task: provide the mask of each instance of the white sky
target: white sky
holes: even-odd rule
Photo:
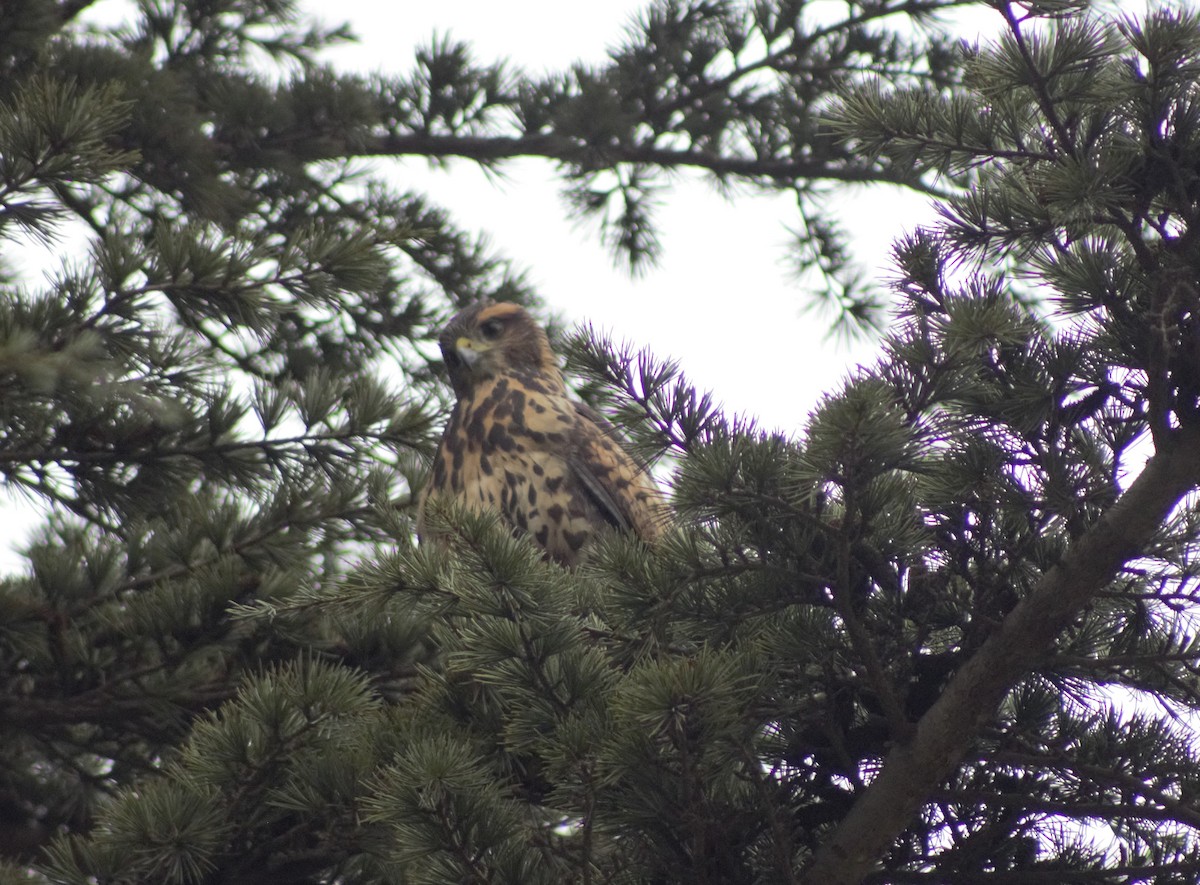
[[[657,216],[664,253],[659,265],[636,279],[615,264],[594,227],[571,224],[550,162],[524,159],[507,165],[505,181],[488,178],[468,161],[456,161],[447,169],[431,169],[425,160],[377,161],[398,184],[428,193],[468,229],[486,232],[497,248],[525,269],[550,308],[570,322],[589,322],[662,357],[675,357],[694,384],[714,391],[729,411],[757,417],[765,427],[797,432],[822,393],[831,390],[855,363],[871,361],[876,347],[869,343],[853,347],[829,338],[827,321],[802,311],[807,294],[786,270],[788,226],[797,226],[794,198],[788,195],[752,196],[745,192],[731,202],[716,194],[699,176],[684,176],[665,196]],[[348,19],[363,42],[326,55],[339,69],[400,73],[409,70],[413,46],[426,44],[435,32],[469,43],[479,63],[502,59],[533,74],[561,69],[576,61],[601,63],[608,48],[621,43],[630,21],[647,5],[641,0],[601,0],[571,5],[568,17],[560,0],[508,0],[502,3],[461,0],[385,5],[372,0],[344,0],[335,5],[308,3],[325,22]],[[886,276],[890,245],[899,234],[933,215],[925,196],[877,186],[848,188],[843,203],[857,253],[868,272]]]
[[[503,181],[487,176],[466,160],[435,169],[422,159],[373,161],[374,168],[389,175],[399,187],[423,192],[447,209],[462,228],[486,233],[495,248],[526,272],[550,309],[569,322],[589,322],[660,357],[675,357],[695,385],[713,391],[729,412],[756,417],[764,427],[798,433],[822,393],[832,390],[854,364],[871,361],[876,348],[870,342],[851,347],[827,337],[827,322],[802,311],[807,294],[786,270],[788,226],[796,225],[794,201],[787,195],[753,196],[743,193],[731,202],[717,195],[697,176],[684,176],[665,194],[658,216],[663,255],[659,265],[636,279],[617,266],[594,228],[571,224],[552,163],[526,159],[505,165]],[[640,0],[602,0],[566,5],[559,0],[449,0],[385,3],[374,0],[307,1],[306,7],[327,24],[348,20],[362,42],[325,55],[338,69],[403,74],[412,68],[413,50],[437,32],[468,42],[480,63],[502,58],[532,74],[558,70],[578,61],[601,63],[608,48],[621,42],[629,22],[646,4]],[[890,243],[906,230],[933,216],[926,197],[875,185],[846,190],[841,207],[861,262],[870,273],[887,275]],[[28,507],[0,498],[7,533],[0,545],[0,573],[24,567],[24,562],[12,552],[25,544]],[[108,22],[124,14],[127,0],[101,0],[88,15]],[[997,14],[981,11],[971,20],[985,35],[1000,25]]]

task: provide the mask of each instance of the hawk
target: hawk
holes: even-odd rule
[[[589,541],[606,526],[629,531],[648,542],[654,542],[665,520],[666,502],[646,470],[615,440],[613,427],[585,405],[570,398],[545,332],[522,307],[509,303],[481,303],[462,310],[446,325],[438,340],[457,401],[446,428],[418,507],[418,534],[422,536],[426,509],[432,499],[456,499],[473,508],[497,511],[514,532],[527,534],[544,550],[547,557],[569,568],[580,564]]]

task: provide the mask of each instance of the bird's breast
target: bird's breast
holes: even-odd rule
[[[573,477],[569,459],[575,407],[567,397],[546,394],[501,379],[457,405],[443,441],[441,460],[447,475],[441,484],[469,506],[499,511],[510,525],[528,534],[556,560],[573,565],[593,528],[595,515],[589,511],[589,502]]]

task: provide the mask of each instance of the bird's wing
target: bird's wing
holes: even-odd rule
[[[567,462],[574,475],[595,503],[604,519],[618,529],[632,531],[645,540],[651,540],[657,535],[662,519],[663,500],[644,466],[640,465],[621,445],[615,428],[604,418],[583,403],[575,403],[576,421]]]

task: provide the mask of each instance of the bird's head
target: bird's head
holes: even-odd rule
[[[562,387],[562,380],[546,333],[522,307],[511,303],[485,303],[466,308],[451,319],[439,337],[439,344],[454,392],[461,398],[481,380],[507,374],[539,376],[555,387]]]

